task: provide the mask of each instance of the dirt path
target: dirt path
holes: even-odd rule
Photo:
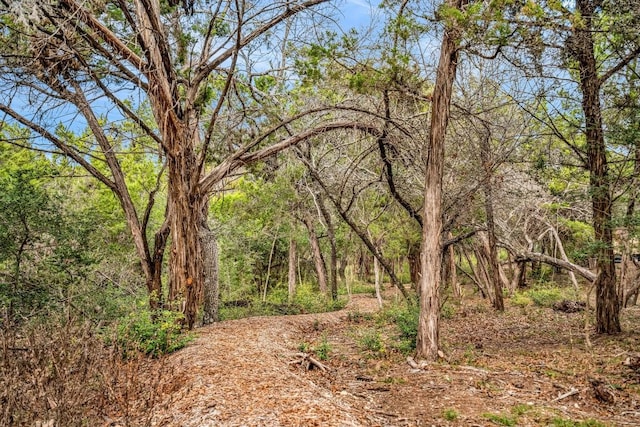
[[[350,311],[368,312],[376,310],[375,299],[364,296],[354,296],[346,308],[338,312],[278,317],[257,317],[225,322],[200,329],[196,341],[166,361],[172,366],[172,380],[162,386],[165,398],[158,406],[151,425],[166,426],[347,426],[376,425],[379,417],[363,411],[361,402],[316,384],[302,371],[293,368],[289,362],[293,360],[300,343],[296,341],[301,331],[328,327],[344,321]]]
[[[198,338],[186,348],[148,366],[149,397],[139,396],[151,417],[128,423],[137,426],[331,426],[493,426],[498,425],[591,427],[640,425],[640,376],[621,365],[626,355],[640,352],[640,307],[625,310],[622,317],[625,333],[614,337],[592,335],[593,346],[585,345],[584,314],[560,314],[548,308],[508,306],[505,313],[496,313],[482,300],[475,299],[458,304],[442,322],[441,343],[448,361],[436,363],[423,370],[411,370],[391,338],[397,333],[395,326],[369,315],[377,310],[375,298],[358,294],[341,312],[273,317],[257,317],[225,322],[197,330]],[[306,370],[293,362],[301,346],[317,347],[324,339],[332,348],[327,364],[332,371]],[[364,337],[372,337],[381,347],[377,352],[363,347]],[[604,400],[598,397],[592,382],[595,378],[607,394]]]

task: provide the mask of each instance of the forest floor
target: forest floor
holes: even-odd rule
[[[150,363],[147,367],[147,385],[152,385],[153,393],[135,398],[151,409],[144,420],[136,418],[135,404],[131,408],[128,425],[185,426],[479,426],[502,425],[537,426],[640,426],[640,374],[623,365],[627,355],[640,352],[640,306],[623,310],[622,321],[625,332],[616,336],[585,336],[585,330],[591,331],[583,313],[565,314],[548,308],[508,306],[504,313],[496,313],[483,300],[467,299],[443,320],[441,338],[445,359],[422,370],[412,369],[389,339],[396,333],[394,325],[373,314],[378,310],[375,298],[369,295],[353,295],[345,309],[336,312],[273,317],[256,317],[223,322],[198,329],[196,339],[183,350]],[[311,353],[327,370],[306,368],[305,363],[299,363],[303,350]]]

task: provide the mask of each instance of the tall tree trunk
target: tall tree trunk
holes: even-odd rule
[[[204,266],[199,234],[200,225],[202,221],[201,213],[202,209],[200,205],[202,201],[198,194],[193,194],[195,186],[190,182],[189,171],[194,172],[190,161],[181,156],[177,159],[170,159],[169,164],[169,198],[171,205],[171,249],[169,269],[169,302],[175,306],[177,302],[181,304],[186,323],[189,328],[193,328],[196,320],[198,306],[201,301],[203,286],[203,278]],[[195,161],[195,156],[191,160]]]
[[[579,66],[580,86],[582,94],[582,107],[585,117],[588,166],[590,174],[590,192],[592,200],[593,226],[597,246],[596,259],[598,274],[595,284],[596,290],[596,328],[598,333],[614,334],[621,331],[619,316],[620,304],[616,290],[616,274],[614,260],[612,231],[611,227],[612,211],[612,203],[605,143],[603,130],[600,101],[600,89],[601,83],[597,73],[594,43],[592,34],[593,20],[597,2],[593,0],[577,0],[576,5],[581,17],[581,24],[575,24],[574,30],[575,46],[575,55]]]
[[[383,302],[381,294],[382,271],[378,259],[374,257],[374,283],[376,296],[378,304],[381,309],[383,306]]]
[[[198,307],[202,300],[203,288],[204,259],[200,242],[200,227],[203,222],[208,198],[199,192],[199,170],[198,159],[193,147],[198,138],[195,116],[185,122],[192,124],[168,129],[167,145],[170,149],[167,159],[168,177],[168,199],[170,218],[171,251],[169,265],[169,302],[174,306],[181,304],[187,326],[192,329],[196,321]]]
[[[348,260],[346,256],[343,256],[339,258],[338,263],[338,274],[342,283],[346,285],[347,280],[346,269],[348,265]]]
[[[303,217],[303,221],[307,229],[310,241],[314,263],[317,275],[318,283],[320,292],[325,296],[327,293],[327,278],[326,265],[323,257],[318,238],[316,234],[312,218],[307,214]]]
[[[292,302],[295,296],[297,279],[296,269],[297,265],[297,245],[295,239],[292,237],[290,237],[289,245],[288,262],[288,301]]]
[[[520,261],[516,261],[516,267],[514,270],[514,274],[512,279],[511,288],[513,290],[520,289],[524,289],[526,286],[526,262]]]
[[[204,269],[203,310],[203,325],[210,324],[219,320],[219,278],[218,247],[215,233],[210,229],[206,220],[207,216],[205,212],[200,228],[199,236],[202,250]],[[204,205],[208,208],[208,202]]]
[[[337,249],[336,244],[335,229],[331,215],[326,207],[324,198],[321,193],[317,196],[318,206],[325,223],[330,246],[329,278],[329,282],[330,286],[332,299],[336,300],[338,295],[337,278]]]
[[[499,311],[504,311],[504,301],[502,287],[502,281],[500,275],[495,230],[493,199],[492,170],[493,166],[490,157],[491,153],[490,136],[488,131],[481,138],[480,156],[485,175],[483,185],[484,189],[487,232],[485,243],[487,247],[487,255],[489,279],[488,285],[493,288],[493,307]]]
[[[431,122],[426,170],[424,198],[421,265],[421,274],[419,290],[420,309],[416,349],[417,357],[427,360],[437,360],[439,351],[439,293],[441,278],[442,250],[442,186],[445,150],[445,138],[450,112],[450,106],[453,83],[455,78],[458,59],[459,31],[447,23],[444,31],[432,100]],[[446,0],[447,7],[461,9],[466,0]]]

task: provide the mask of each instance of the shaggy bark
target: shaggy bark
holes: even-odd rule
[[[612,231],[611,227],[612,211],[612,201],[600,102],[600,92],[602,81],[598,76],[598,70],[595,54],[595,43],[593,39],[593,18],[598,2],[591,0],[576,0],[576,7],[581,17],[582,24],[574,24],[573,33],[574,41],[573,45],[574,56],[578,63],[580,88],[582,93],[582,107],[585,119],[588,166],[590,174],[590,192],[592,200],[593,226],[597,245],[596,259],[598,275],[595,283],[596,293],[596,328],[599,333],[615,334],[621,331],[619,315],[620,304],[616,290],[616,274],[614,262]]]
[[[216,235],[209,227],[206,223],[201,225],[199,234],[204,260],[204,279],[203,324],[205,325],[219,321],[219,290],[218,247]]]
[[[420,310],[416,348],[417,357],[427,360],[434,360],[438,358],[439,346],[439,291],[441,283],[442,243],[443,222],[442,217],[442,185],[444,166],[445,138],[449,117],[453,82],[455,78],[458,59],[459,30],[447,24],[443,37],[432,100],[431,119],[424,196],[421,264],[421,275],[419,289]],[[446,5],[453,8],[461,9],[467,0],[447,0]]]

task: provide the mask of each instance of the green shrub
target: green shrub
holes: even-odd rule
[[[326,335],[323,335],[321,341],[318,345],[314,347],[314,352],[319,360],[325,361],[329,359],[329,354],[332,350],[331,344],[328,341]]]
[[[543,307],[550,307],[556,302],[560,301],[563,297],[562,293],[560,289],[556,287],[542,287],[533,289],[527,291],[526,294],[533,302],[535,305]]]
[[[337,300],[333,300],[328,296],[323,295],[310,284],[305,283],[297,287],[294,302],[302,308],[303,312],[310,313],[315,313],[339,310],[346,306],[347,300],[343,298],[338,298]]]
[[[441,317],[445,319],[451,319],[455,316],[456,312],[456,307],[452,304],[447,302],[442,305],[441,310]]]
[[[525,293],[520,292],[516,291],[512,296],[510,299],[512,304],[523,308],[532,304],[533,302],[531,298]]]
[[[457,420],[458,416],[459,416],[456,410],[450,408],[443,411],[443,418],[448,421],[453,421]]]
[[[391,323],[395,324],[398,330],[398,340],[394,347],[398,349],[401,353],[405,354],[409,353],[415,349],[416,343],[418,323],[419,313],[419,308],[416,300],[414,304],[408,305],[405,303],[390,306],[381,312],[378,316],[377,324],[382,324]]]
[[[192,334],[183,334],[181,323],[183,319],[182,313],[166,310],[158,310],[153,317],[152,312],[146,309],[141,309],[132,313],[116,326],[117,343],[121,350],[124,357],[136,352],[140,352],[153,357],[171,353],[185,347],[193,338]]]
[[[358,339],[359,345],[363,351],[367,351],[374,354],[375,356],[379,356],[385,353],[385,346],[384,341],[381,334],[378,330],[370,329],[363,332]]]

